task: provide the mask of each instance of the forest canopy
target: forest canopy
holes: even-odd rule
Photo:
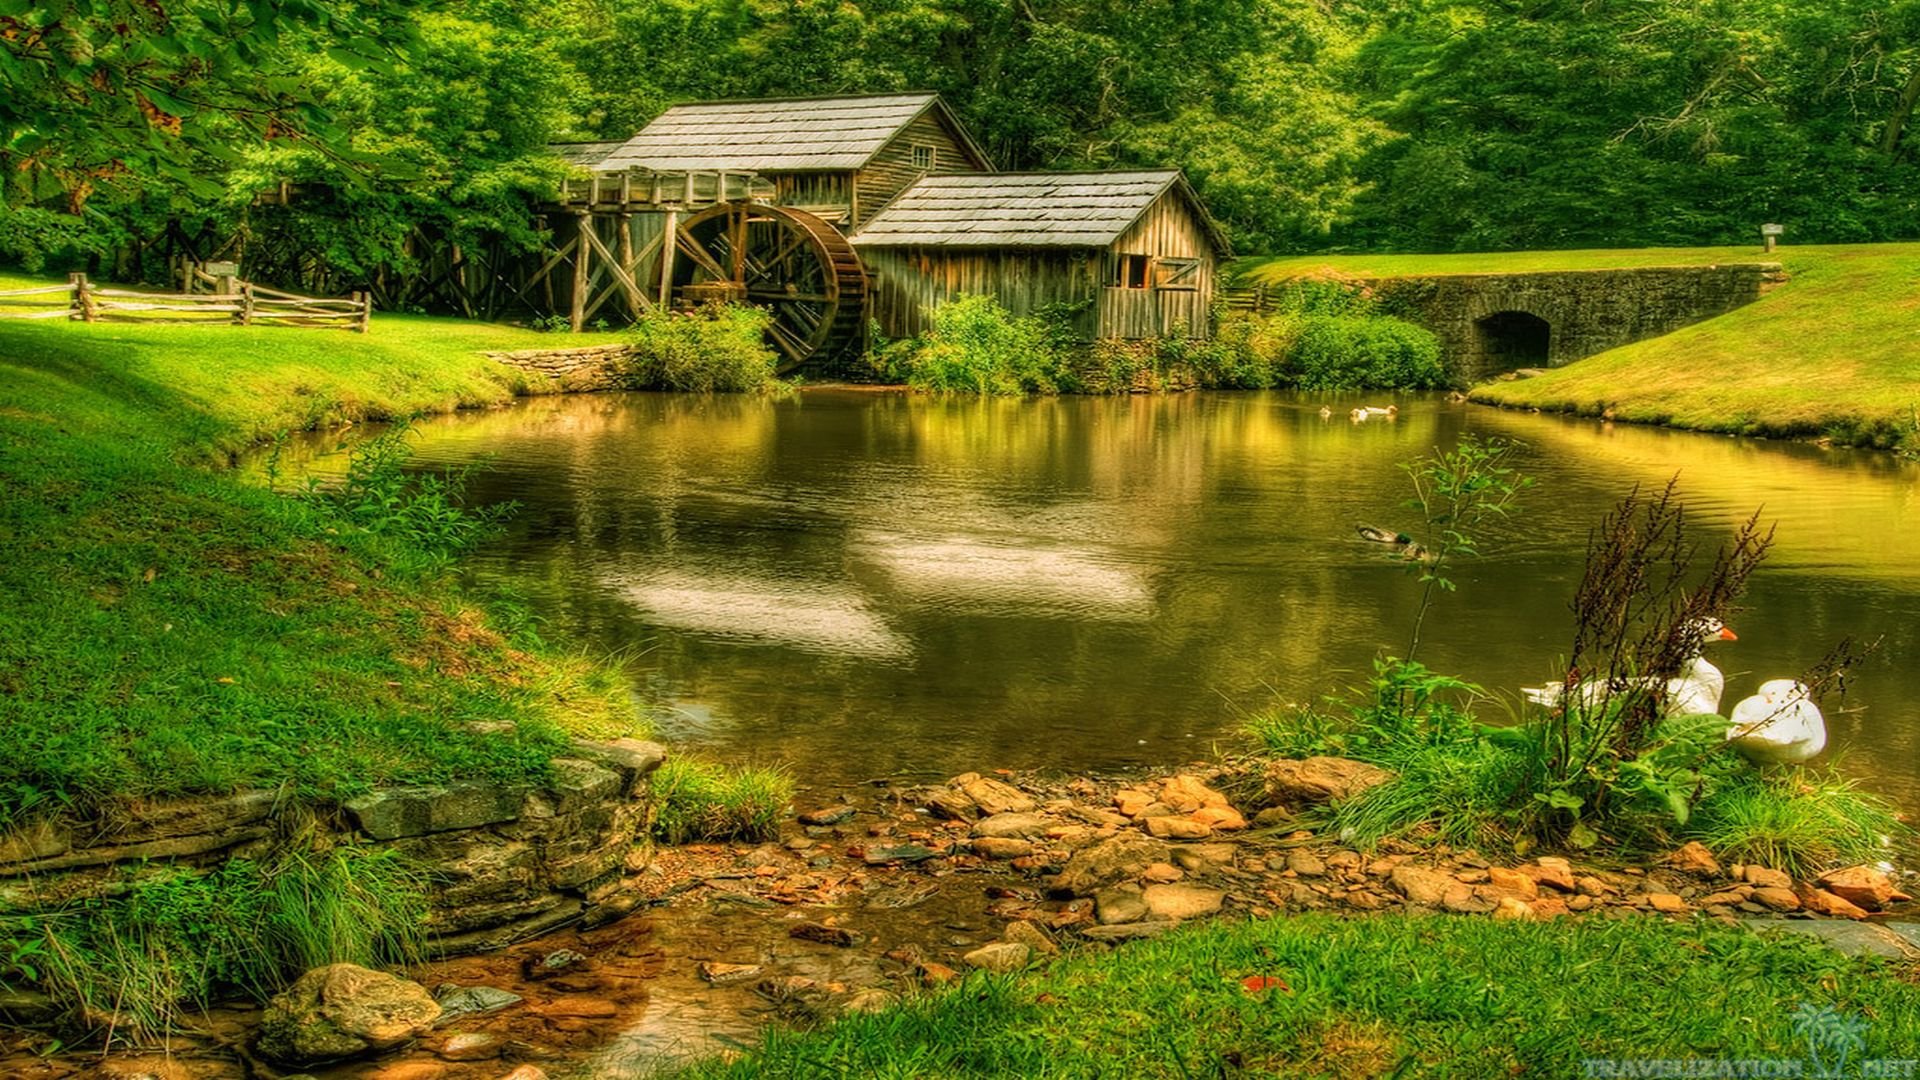
[[[0,257],[31,264],[98,251],[180,216],[240,221],[258,193],[288,180],[320,193],[296,215],[303,240],[352,273],[400,259],[412,227],[534,240],[524,202],[549,190],[561,167],[544,149],[552,141],[625,138],[669,105],[686,100],[930,89],[941,92],[1001,168],[1184,167],[1241,252],[1448,251],[1752,242],[1761,221],[1779,221],[1802,243],[1920,237],[1920,156],[1911,127],[1920,88],[1920,0],[1232,0],[477,0],[401,4],[322,0],[0,0]]]

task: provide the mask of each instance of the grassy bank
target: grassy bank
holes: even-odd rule
[[[1532,379],[1488,384],[1473,391],[1475,401],[1573,412],[1705,431],[1787,437],[1828,437],[1845,444],[1920,446],[1914,411],[1920,399],[1920,243],[1782,248],[1778,256],[1791,278],[1754,304],[1677,332],[1600,354]],[[1705,248],[1632,251],[1528,252],[1489,255],[1312,257],[1248,261],[1242,271],[1249,281],[1276,281],[1329,268],[1344,274],[1399,275],[1586,269],[1747,261],[1765,258],[1752,248]]]
[[[0,641],[0,825],[52,812],[99,813],[118,800],[279,785],[300,796],[335,797],[384,782],[537,774],[572,731],[622,732],[636,721],[611,679],[588,660],[557,654],[494,620],[421,563],[407,540],[347,519],[322,501],[281,497],[206,466],[279,431],[504,402],[528,388],[520,376],[477,353],[553,340],[526,331],[448,320],[381,315],[369,336],[292,328],[0,321]],[[477,734],[474,724],[508,720],[504,733]]]
[[[1808,1059],[1808,1040],[1796,1024],[1796,1009],[1828,1007],[1870,1024],[1853,1059],[1909,1057],[1920,1026],[1920,992],[1909,968],[1846,958],[1808,941],[1764,939],[1747,930],[1661,923],[1642,918],[1519,924],[1433,916],[1310,916],[1189,928],[1107,954],[1074,955],[1044,971],[1013,977],[976,976],[942,995],[805,1033],[773,1032],[755,1051],[732,1063],[708,1062],[683,1075],[702,1078],[825,1076],[908,1077],[1397,1077],[1582,1076],[1588,1059]]]

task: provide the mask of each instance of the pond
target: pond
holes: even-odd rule
[[[814,388],[783,399],[637,394],[555,397],[423,423],[417,440],[422,462],[438,466],[488,459],[473,496],[521,503],[505,535],[471,560],[475,577],[520,595],[554,639],[619,656],[671,742],[727,758],[790,762],[806,787],[997,768],[1081,771],[1188,760],[1231,745],[1250,712],[1359,684],[1377,654],[1404,651],[1419,584],[1355,533],[1355,524],[1411,525],[1402,463],[1471,431],[1521,440],[1520,467],[1539,482],[1429,615],[1421,660],[1493,689],[1548,682],[1570,643],[1569,599],[1591,525],[1634,484],[1658,486],[1678,472],[1696,537],[1711,547],[1757,508],[1778,527],[1777,544],[1712,658],[1729,674],[1723,712],[1765,679],[1800,674],[1842,636],[1885,641],[1853,680],[1844,711],[1830,712],[1831,761],[1914,812],[1920,801],[1920,468],[1882,454],[1675,432],[1404,397],[1393,421],[1349,422],[1350,400],[1262,392],[1026,400],[937,400],[888,391]]]

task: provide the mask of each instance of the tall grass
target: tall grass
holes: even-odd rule
[[[186,869],[130,879],[122,896],[87,901],[31,915],[0,916],[0,936],[12,965],[0,981],[40,984],[84,1027],[140,1041],[172,1028],[183,1005],[205,1007],[222,994],[238,991],[261,999],[306,969],[328,963],[401,964],[420,958],[425,907],[424,880],[395,853],[348,847],[293,847],[265,860],[234,858],[207,872]]]
[[[1908,833],[1892,806],[1832,772],[1820,773],[1808,770],[1772,777],[1744,773],[1699,803],[1683,834],[1700,841],[1724,859],[1769,866],[1805,878],[1831,866],[1879,861],[1889,856],[1891,843]]]
[[[728,766],[676,755],[668,759],[651,777],[653,835],[671,845],[702,840],[765,840],[777,835],[778,825],[794,797],[793,776],[784,767]]]

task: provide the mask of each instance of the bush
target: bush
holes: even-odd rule
[[[990,296],[964,295],[935,309],[932,327],[893,357],[893,364],[904,371],[908,385],[925,392],[991,395],[1050,394],[1060,392],[1063,381],[1070,383],[1057,330],[1042,318],[1014,316]]]
[[[1289,358],[1289,368],[1298,386],[1306,390],[1427,389],[1445,385],[1448,376],[1441,362],[1439,342],[1429,330],[1389,316],[1313,315],[1302,317],[1298,336]]]
[[[777,835],[778,823],[793,798],[794,784],[786,769],[746,766],[730,767],[689,758],[671,757],[651,777],[652,833],[669,845],[701,840],[767,840]]]
[[[619,372],[630,389],[700,392],[747,392],[767,389],[776,384],[777,356],[765,341],[770,315],[755,307],[708,304],[691,313],[657,311],[645,315],[624,333],[634,348]]]
[[[345,476],[338,486],[326,487],[310,484],[304,495],[354,527],[396,541],[390,553],[398,567],[419,572],[444,569],[453,559],[498,534],[502,522],[518,508],[510,501],[471,509],[463,504],[474,465],[432,473],[408,470],[414,452],[409,442],[415,430],[411,419],[352,447]],[[270,474],[277,474],[277,462],[269,465]]]

